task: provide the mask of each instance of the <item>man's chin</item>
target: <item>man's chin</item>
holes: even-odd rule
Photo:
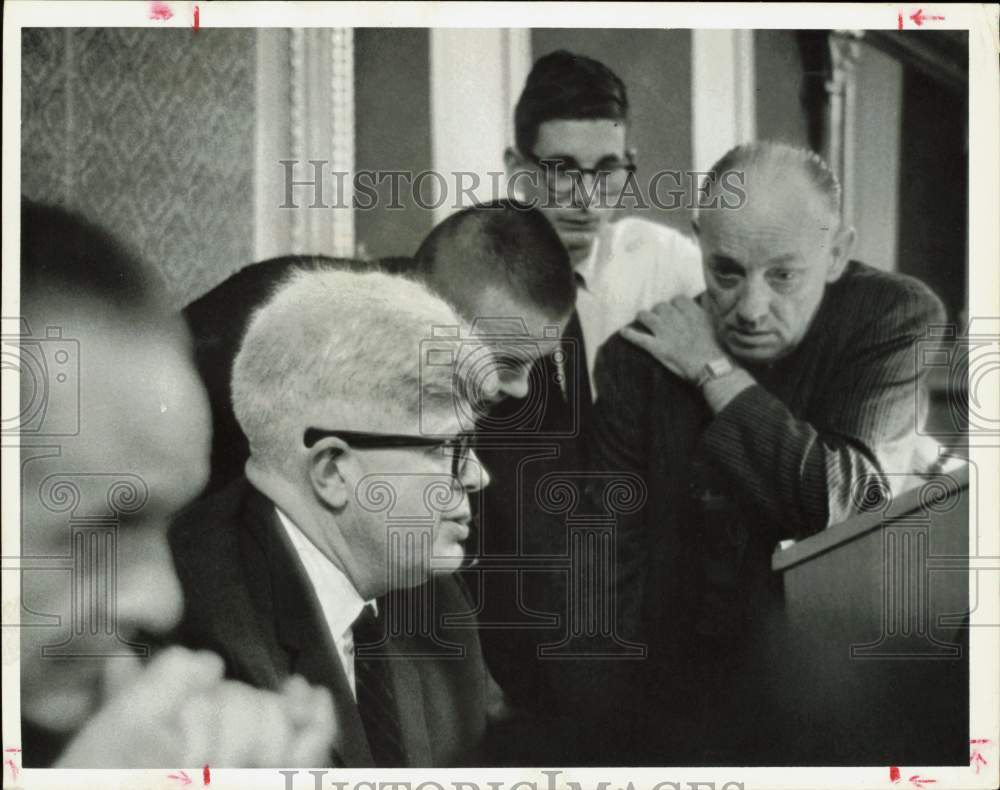
[[[591,233],[567,232],[561,232],[559,235],[570,256],[572,261],[576,262],[584,259],[589,255],[597,234]]]
[[[443,522],[440,526],[448,530],[447,540],[442,540],[436,545],[432,562],[435,571],[444,572],[452,572],[459,569],[465,560],[466,552],[464,544],[470,534],[469,527],[461,522]]]
[[[739,361],[756,364],[763,364],[777,359],[780,355],[775,348],[758,348],[750,349],[729,347],[729,351],[732,357]]]
[[[726,348],[732,357],[740,361],[756,364],[764,364],[778,359],[785,355],[786,351],[785,347],[778,337],[769,334],[759,339],[742,339],[738,333],[729,333],[727,337]]]
[[[465,556],[464,550],[459,547],[458,551],[451,551],[435,556],[432,562],[432,567],[435,572],[448,574],[453,573],[461,568],[464,562]]]

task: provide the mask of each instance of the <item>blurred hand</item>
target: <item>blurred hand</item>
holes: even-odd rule
[[[108,703],[79,731],[55,767],[99,768],[199,767],[206,764],[216,767],[319,767],[327,765],[335,729],[331,697],[326,689],[312,687],[298,676],[289,679],[279,693],[259,690],[242,683],[223,680],[223,662],[216,654],[173,647],[162,652],[145,668],[134,672],[129,680],[118,678]]]

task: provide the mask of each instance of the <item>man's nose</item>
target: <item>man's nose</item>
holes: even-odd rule
[[[769,293],[766,283],[752,279],[747,279],[743,292],[737,305],[737,318],[741,324],[753,327],[762,323],[769,311]]]
[[[486,468],[474,451],[470,450],[468,458],[461,473],[459,482],[466,491],[471,492],[477,491],[482,489],[489,485],[491,478]]]
[[[141,548],[128,554],[128,564],[120,567],[117,589],[117,618],[120,632],[125,633],[144,632],[155,635],[161,635],[173,629],[180,621],[183,611],[183,594],[173,563],[165,535],[143,536]]]
[[[588,209],[594,204],[598,202],[597,193],[598,195],[599,177],[597,173],[584,173],[573,180],[573,184],[571,192],[572,199],[572,203],[575,208]]]

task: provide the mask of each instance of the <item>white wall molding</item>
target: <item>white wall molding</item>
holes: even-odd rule
[[[330,86],[330,110],[332,134],[332,172],[352,174],[341,179],[335,187],[341,193],[335,198],[331,198],[331,203],[335,200],[347,207],[351,207],[353,202],[353,176],[355,165],[354,49],[353,28],[333,28],[330,34],[330,44],[332,67]],[[333,255],[340,257],[353,257],[355,253],[355,229],[353,208],[336,208],[331,210],[334,215],[333,240]]]
[[[435,196],[434,222],[439,222],[458,209],[457,173],[474,173],[479,180],[477,188],[471,189],[477,200],[487,200],[505,195],[504,179],[489,174],[503,172],[503,151],[513,140],[513,109],[531,64],[530,29],[462,29],[434,28],[430,30],[431,117],[432,161],[434,170],[443,177],[447,192],[443,203],[439,192]],[[472,187],[474,176],[462,176],[463,187]],[[440,179],[428,180],[440,188]],[[468,204],[468,198],[462,198],[461,205]]]
[[[288,56],[289,30],[271,29],[257,29],[256,110],[254,181],[255,186],[254,245],[255,260],[262,260],[290,252],[292,248],[292,211],[279,208],[284,198],[284,175],[280,160],[291,159],[290,136],[290,60]]]
[[[756,139],[756,116],[753,30],[696,29],[692,31],[692,149],[695,169],[700,172],[707,171],[724,153],[735,145]]]
[[[355,247],[351,176],[335,179],[334,172],[354,173],[354,75],[353,30],[348,28],[295,28],[288,30],[258,30],[257,92],[255,249],[258,259],[289,253],[312,253],[353,257]],[[303,183],[321,179],[320,190],[308,185],[294,186],[293,201],[297,208],[280,208],[286,197],[286,169],[281,160],[293,160],[292,179]],[[320,162],[320,176],[310,161]]]
[[[826,86],[829,97],[827,160],[834,169],[841,181],[843,196],[843,216],[847,222],[852,222],[855,215],[854,189],[856,188],[854,170],[857,154],[856,149],[857,127],[856,119],[857,99],[857,68],[861,55],[861,38],[863,34],[857,31],[836,31],[830,34],[828,41],[831,63],[831,74]]]

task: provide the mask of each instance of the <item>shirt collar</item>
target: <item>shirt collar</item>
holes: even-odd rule
[[[277,505],[275,510],[296,552],[302,561],[308,575],[318,593],[321,588],[324,596],[333,599],[338,604],[329,610],[332,617],[336,619],[334,633],[335,638],[348,630],[366,605],[370,605],[377,615],[377,604],[375,600],[365,601],[360,595],[345,574],[317,548],[301,530]]]

